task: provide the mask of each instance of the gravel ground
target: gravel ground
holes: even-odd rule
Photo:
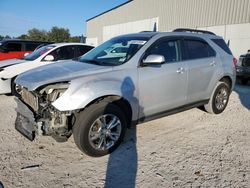
[[[135,128],[128,130],[125,140],[121,146],[111,155],[99,158],[91,158],[81,153],[75,146],[72,137],[67,143],[56,143],[51,137],[42,137],[33,142],[27,140],[14,130],[15,112],[15,103],[12,97],[1,95],[0,100],[0,113],[1,117],[0,136],[0,179],[6,188],[21,187],[59,187],[141,187],[145,188],[160,187],[250,187],[250,87],[237,85],[231,96],[228,106],[224,113],[220,115],[211,115],[203,112],[198,109],[194,109],[156,120],[139,125]],[[25,167],[34,166],[31,168]]]

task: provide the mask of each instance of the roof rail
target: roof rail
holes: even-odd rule
[[[178,28],[172,31],[175,32],[186,32],[195,33],[204,34],[217,35],[214,33],[209,31],[201,30],[194,29],[184,28]]]

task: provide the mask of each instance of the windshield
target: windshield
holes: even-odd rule
[[[103,65],[114,66],[120,65],[126,62],[133,57],[140,48],[147,42],[149,38],[143,37],[117,37],[106,42],[95,48],[88,53],[82,56],[79,60],[79,61],[93,64]]]
[[[32,61],[36,59],[48,51],[55,47],[54,45],[49,45],[42,47],[38,49],[32,53],[24,57],[23,59],[28,61]]]

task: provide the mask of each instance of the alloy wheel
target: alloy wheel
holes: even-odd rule
[[[88,138],[90,144],[94,149],[102,151],[107,150],[113,146],[119,139],[121,135],[122,126],[121,123],[120,119],[116,116],[112,114],[106,114],[97,118],[91,126],[89,130]]]

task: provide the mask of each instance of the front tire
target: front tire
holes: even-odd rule
[[[106,155],[112,152],[119,146],[121,142],[124,137],[127,126],[126,118],[122,110],[117,105],[110,103],[104,102],[100,102],[92,105],[88,107],[82,111],[77,115],[75,124],[73,127],[73,134],[75,142],[79,149],[88,155],[94,157],[98,157]]]
[[[224,82],[219,82],[216,86],[214,91],[213,92],[208,104],[204,105],[205,111],[212,114],[218,114],[222,113],[225,109],[227,105],[229,100],[230,90],[229,85]]]

